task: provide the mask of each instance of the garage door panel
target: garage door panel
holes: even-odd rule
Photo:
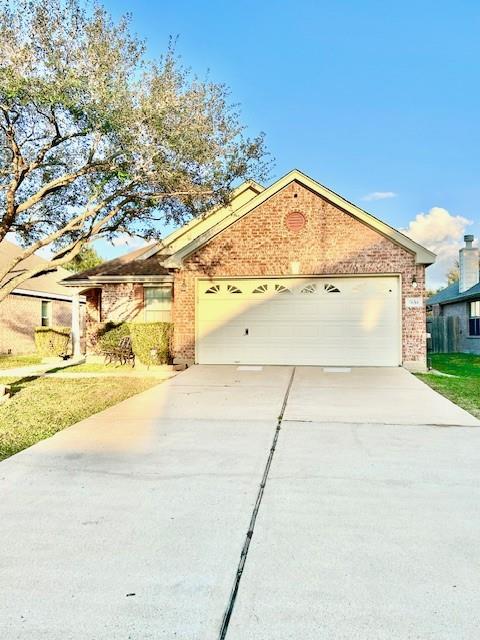
[[[199,281],[197,319],[197,361],[201,363],[302,364],[392,366],[400,364],[400,327],[399,282],[397,277],[378,277],[247,279]]]

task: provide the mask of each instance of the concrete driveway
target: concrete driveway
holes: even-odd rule
[[[159,386],[122,403],[0,463],[0,638],[9,639],[87,640],[202,639],[262,640],[313,639],[477,639],[480,617],[478,578],[480,567],[480,423],[401,369],[362,369],[329,372],[319,368],[266,367],[262,368],[196,367]]]

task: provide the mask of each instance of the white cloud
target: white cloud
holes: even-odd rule
[[[434,265],[427,269],[427,285],[434,288],[446,285],[446,273],[458,256],[458,252],[463,244],[463,236],[468,225],[472,224],[471,220],[459,215],[453,215],[443,208],[439,207],[433,207],[426,213],[419,213],[403,232],[417,242],[437,254],[437,259]]]
[[[394,198],[397,197],[397,193],[390,191],[380,192],[382,191],[377,191],[368,194],[362,197],[362,201],[375,201]]]

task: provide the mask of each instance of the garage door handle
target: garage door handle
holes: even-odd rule
[[[246,328],[244,334],[244,335],[248,336],[249,334],[249,330],[250,329]]]

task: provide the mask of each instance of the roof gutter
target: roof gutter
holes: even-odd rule
[[[97,285],[109,284],[128,283],[168,283],[173,282],[174,278],[173,275],[164,275],[160,276],[100,276],[90,279],[91,278],[86,278],[75,280],[65,280],[61,281],[61,285],[69,287],[94,287]]]
[[[466,293],[464,295],[460,295],[456,297],[443,300],[436,302],[435,301],[431,302],[428,300],[425,302],[426,306],[433,306],[437,305],[437,304],[441,306],[449,304],[454,304],[460,302],[466,302],[472,300],[476,300],[480,299],[480,292],[470,294]]]
[[[72,302],[72,296],[61,294],[32,290],[17,288],[10,293],[17,295],[35,297],[45,299],[57,300],[69,302]],[[80,295],[80,302],[85,302],[85,297]]]

